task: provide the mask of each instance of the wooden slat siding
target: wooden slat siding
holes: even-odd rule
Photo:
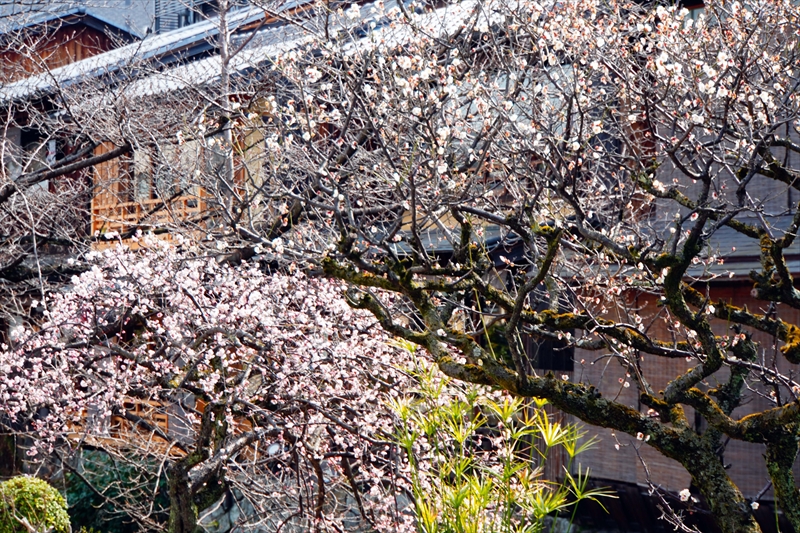
[[[123,404],[124,408],[130,413],[161,429],[168,434],[169,432],[169,418],[161,404],[157,402],[130,399]],[[147,432],[143,429],[135,429],[132,422],[121,416],[112,416],[109,431],[112,436],[119,436],[120,432],[134,430],[132,431]]]
[[[120,179],[120,173],[121,163],[117,160],[111,160],[94,166],[93,172],[93,195],[91,203],[92,214],[91,229],[92,234],[98,231],[105,231],[107,226],[104,217],[99,217],[100,213],[109,214],[109,208],[120,203],[119,193],[121,184]],[[102,144],[95,149],[94,155],[98,156],[108,152],[115,147],[112,143],[108,142]]]
[[[164,440],[157,437],[141,427],[137,427],[131,422],[119,416],[111,416],[106,430],[96,428],[86,427],[83,422],[89,415],[85,410],[78,421],[70,422],[67,438],[85,445],[102,447],[119,450],[130,450],[152,454],[169,454],[170,457],[179,458],[185,455],[183,451]],[[169,418],[162,406],[156,402],[131,399],[125,402],[126,409],[132,413],[144,419],[149,423],[157,426],[165,432],[169,432]]]
[[[565,470],[569,463],[569,458],[565,449],[561,446],[555,446],[549,450],[547,458],[543,465],[542,478],[546,480],[564,480],[565,476]],[[570,423],[572,417],[567,415],[550,405],[546,405],[544,409],[550,418],[552,422],[561,424],[563,427]],[[544,450],[545,445],[542,439],[537,437],[532,444],[540,450]],[[577,467],[580,462],[580,455],[578,461],[571,466],[570,473],[577,472]],[[534,459],[537,459],[538,454],[534,454]],[[533,416],[533,411],[531,411],[529,416]]]
[[[145,226],[160,226],[199,218],[208,208],[208,195],[204,189],[194,185],[194,192],[173,199],[162,208],[163,200],[159,198],[137,201],[133,199],[133,165],[128,158],[121,158],[94,167],[94,196],[91,207],[91,234],[113,232],[124,233],[141,224]],[[263,155],[262,142],[247,143],[253,140],[260,141],[260,135],[242,134],[236,142],[233,180],[238,194],[245,194],[250,187],[260,185],[260,166]],[[161,156],[174,157],[168,163],[181,165],[183,156],[165,149]],[[102,249],[115,245],[118,240],[96,242],[95,249]],[[113,147],[110,143],[96,149],[96,155],[103,153]],[[137,247],[137,243],[129,239],[123,243],[133,248]],[[194,159],[203,162],[202,150]],[[164,234],[159,237],[171,241],[172,235]],[[147,215],[160,207],[157,212]]]
[[[120,450],[147,447],[151,453],[168,453],[173,457],[180,457],[186,454],[169,443],[174,439],[181,440],[181,433],[187,428],[193,426],[185,419],[172,420],[170,405],[158,401],[127,398],[122,405],[130,413],[159,428],[171,438],[169,442],[157,436],[142,426],[138,426],[124,417],[116,415],[109,417],[107,428],[87,427],[84,422],[89,418],[89,413],[84,410],[78,420],[69,424],[70,431],[67,437],[72,440],[91,445],[100,445]],[[238,435],[253,431],[253,425],[249,419],[241,417],[234,417],[233,426],[230,430],[232,434]],[[249,461],[257,458],[257,449],[254,445],[242,451],[242,458]],[[195,410],[202,413],[209,405],[201,399],[195,401]],[[192,428],[199,431],[199,423]]]
[[[646,484],[645,473],[634,451],[628,445],[616,451],[612,430],[587,426],[590,433],[600,435],[601,442],[583,455],[582,465],[591,467],[594,476],[630,483]],[[605,359],[593,365],[589,364],[599,355],[591,352],[576,350],[575,380],[579,380],[582,372],[584,382],[602,385],[605,397],[613,397],[620,389],[619,401],[643,412],[648,409],[640,405],[634,381],[626,376],[619,364]],[[763,446],[730,440],[723,459],[732,466],[727,472],[747,497],[753,497],[763,489],[769,479],[763,457]],[[689,487],[691,482],[689,475],[677,462],[666,458],[645,444],[626,434],[616,433],[621,444],[641,446],[640,451],[650,470],[653,481],[666,489],[676,492]],[[654,390],[663,390],[669,381],[688,370],[694,364],[681,359],[667,359],[645,354],[641,363],[642,371]],[[722,299],[740,307],[744,305],[755,312],[764,307],[764,302],[756,300],[750,295],[751,285],[747,283],[727,282],[712,285],[710,289],[711,300]],[[745,391],[745,403],[733,412],[735,419],[773,406],[766,399]],[[779,318],[793,324],[800,324],[800,311],[780,304],[777,308]],[[641,317],[652,315],[659,311],[655,296],[639,297],[638,304],[642,306]],[[790,364],[782,357],[778,357],[777,365],[779,372],[799,374],[800,366]],[[772,339],[764,333],[754,332],[753,338],[771,354]],[[658,338],[669,339],[664,322],[657,320],[651,330]],[[730,335],[729,325],[719,319],[713,322],[715,334]],[[623,389],[618,383],[619,379],[628,380],[632,386]],[[694,411],[686,407],[686,413],[690,422],[694,421]],[[764,495],[765,499],[772,499],[774,493],[770,490]],[[800,465],[796,464],[794,471],[800,475]],[[726,379],[728,374],[723,372],[718,379]],[[585,358],[585,365],[581,367],[580,360]],[[714,387],[716,380],[709,383]]]
[[[101,31],[79,23],[65,23],[48,35],[46,28],[31,28],[32,35],[25,38],[26,45],[31,48],[30,55],[17,51],[21,48],[19,43],[0,43],[0,77],[6,82],[13,82],[29,75],[60,67],[110,50],[115,48],[114,41]]]
[[[148,225],[155,225],[186,220],[203,212],[206,208],[206,204],[202,197],[186,196],[180,196],[170,201],[167,206],[146,217],[147,214],[160,207],[164,202],[160,199],[156,199],[128,202],[93,203],[92,214],[92,231],[110,232],[108,231],[124,232],[141,223]],[[104,202],[115,195],[104,192],[100,194]]]

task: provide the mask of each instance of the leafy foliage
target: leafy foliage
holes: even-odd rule
[[[69,533],[70,525],[66,502],[62,495],[53,487],[43,480],[34,477],[20,476],[0,483],[0,533]]]
[[[56,160],[56,174],[27,172],[0,185],[5,226],[13,229],[0,249],[1,275],[14,295],[8,307],[27,308],[31,279],[38,280],[35,310],[47,324],[41,333],[14,322],[9,347],[0,350],[4,415],[39,438],[36,449],[48,453],[87,408],[99,423],[120,417],[148,419],[119,406],[119,391],[158,406],[181,404],[186,425],[192,429],[179,459],[169,458],[172,501],[186,513],[173,516],[176,531],[193,529],[192,507],[218,500],[232,484],[256,494],[249,479],[273,476],[293,510],[305,504],[304,526],[327,518],[334,498],[314,484],[340,455],[334,479],[350,493],[381,494],[387,462],[384,437],[391,432],[391,417],[376,407],[385,391],[402,391],[409,379],[392,364],[404,356],[384,347],[395,336],[421,347],[443,373],[454,379],[502,389],[520,397],[541,398],[586,422],[642,439],[643,445],[681,463],[725,533],[758,532],[750,494],[744,494],[718,456],[728,442],[766,447],[764,466],[784,515],[800,531],[800,492],[791,470],[798,453],[800,333],[794,259],[800,222],[800,143],[800,7],[790,0],[709,0],[697,17],[674,2],[619,0],[478,0],[355,4],[336,10],[324,1],[305,5],[299,18],[266,1],[264,12],[284,23],[233,46],[220,0],[220,51],[217,71],[203,77],[196,68],[129,68],[130,75],[93,85],[104,108],[85,104],[88,84],[56,83],[46,111],[24,102],[9,113],[75,140],[77,168]],[[90,156],[102,145],[153,163],[142,181],[111,172],[99,188],[120,202],[93,222],[122,229],[104,237],[134,240],[139,223],[193,242],[191,256],[149,255],[164,271],[129,255],[78,258],[78,268],[88,271],[68,296],[47,296],[46,282],[73,272],[39,262],[37,244],[66,239],[68,212],[32,190],[49,176],[99,162]],[[526,341],[564,341],[582,366],[569,379],[540,371]],[[256,443],[280,452],[275,464],[255,472],[239,466]],[[386,504],[370,515],[374,497],[358,511],[363,519],[388,529],[404,520]],[[337,296],[345,287],[298,275],[299,270],[323,273],[349,286],[347,311]],[[268,282],[240,259],[288,269]],[[175,200],[194,213],[176,217],[170,196],[178,184],[190,198]],[[306,483],[288,484],[297,464],[306,464]],[[143,218],[118,220],[113,213],[143,208]],[[718,296],[728,282],[748,286],[732,296]],[[178,505],[179,486],[198,488]],[[153,203],[131,206],[131,193]],[[506,337],[501,350],[484,341]],[[51,419],[33,415],[43,405]]]
[[[571,509],[575,511],[580,500],[614,496],[604,489],[587,489],[588,472],[578,467],[576,476],[572,474],[576,457],[593,444],[594,438],[584,439],[585,434],[574,424],[563,425],[552,420],[545,410],[545,401],[532,402],[487,389],[456,383],[438,373],[435,368],[417,358],[413,372],[415,383],[405,396],[389,402],[399,421],[395,438],[409,462],[418,531],[425,533],[475,533],[487,531],[529,533],[544,531],[547,517],[555,517]],[[561,483],[542,477],[547,460],[558,461],[566,454]]]
[[[67,488],[75,525],[110,531],[160,530],[182,520],[199,521],[234,496],[242,499],[238,525],[290,520],[299,527],[318,519],[342,527],[408,532],[423,528],[467,527],[484,514],[489,526],[496,517],[508,527],[529,527],[568,507],[568,502],[601,494],[580,489],[586,476],[571,480],[572,460],[586,445],[576,427],[556,425],[541,409],[490,391],[466,387],[441,377],[408,342],[390,340],[367,313],[352,310],[341,296],[342,285],[307,278],[303,273],[266,275],[253,264],[233,267],[145,236],[138,252],[119,247],[94,255],[94,269],[73,280],[74,286],[44,302],[47,320],[39,331],[30,330],[0,358],[21,380],[6,379],[0,386],[10,398],[5,414],[29,421],[35,444],[31,456],[52,454],[68,465]],[[556,448],[569,454],[565,482],[556,488],[542,477],[543,460]],[[46,418],[36,416],[44,405],[50,412]],[[532,439],[543,439],[539,448]]]

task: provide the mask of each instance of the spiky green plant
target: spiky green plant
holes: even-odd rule
[[[417,388],[407,396],[388,402],[398,419],[394,442],[404,451],[412,487],[417,530],[423,533],[534,533],[544,531],[547,518],[570,513],[570,524],[574,520],[576,507],[580,501],[615,496],[607,490],[588,487],[589,471],[575,462],[576,457],[595,443],[595,439],[584,439],[585,433],[577,424],[561,424],[546,412],[544,401],[522,399],[494,393],[489,390],[453,382],[442,376],[432,367],[419,360],[416,367],[410,370],[417,382]],[[543,479],[543,468],[549,457],[563,450],[568,460],[561,480]]]

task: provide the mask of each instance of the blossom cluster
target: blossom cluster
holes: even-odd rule
[[[257,432],[259,437],[245,447],[233,448],[221,464],[232,484],[247,494],[254,484],[270,488],[270,499],[252,499],[264,514],[245,518],[257,522],[270,514],[270,504],[290,508],[302,500],[301,479],[317,484],[316,470],[305,471],[309,460],[319,465],[331,495],[317,519],[340,521],[348,512],[337,503],[343,493],[364,492],[365,516],[378,529],[395,530],[410,521],[409,513],[396,508],[394,494],[401,487],[386,480],[397,468],[390,453],[394,416],[383,404],[408,385],[403,363],[409,352],[393,347],[370,314],[351,309],[343,299],[341,283],[311,278],[294,268],[284,273],[267,273],[256,264],[232,266],[179,249],[154,238],[143,237],[137,252],[120,246],[90,255],[87,272],[73,278],[71,286],[37,304],[44,308],[44,322],[34,327],[17,329],[11,344],[0,348],[0,414],[36,443],[29,453],[38,457],[85,444],[104,447],[110,453],[167,454],[165,460],[175,460],[200,446],[202,419],[214,408],[219,426],[216,446],[230,445],[239,436]],[[121,431],[120,420],[134,415],[156,427],[155,413],[168,416],[164,434],[155,430]],[[176,445],[182,452],[170,455],[152,439]],[[137,404],[151,406],[151,412],[136,408]]]

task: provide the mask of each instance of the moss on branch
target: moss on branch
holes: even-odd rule
[[[787,431],[785,435],[771,441],[767,444],[765,457],[768,472],[774,488],[780,507],[789,520],[795,531],[800,531],[800,494],[797,489],[792,469],[798,452],[798,442],[795,435]]]

